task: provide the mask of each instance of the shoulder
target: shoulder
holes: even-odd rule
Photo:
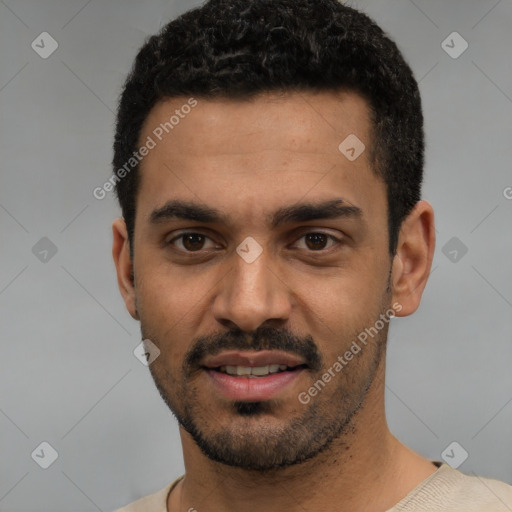
[[[439,469],[412,491],[388,512],[431,512],[435,511],[466,512],[504,512],[512,508],[512,486],[500,481],[475,475],[468,475],[452,468],[444,463]]]
[[[145,497],[139,499],[113,512],[167,512],[167,497],[176,484],[184,477],[181,476],[165,487],[154,493]]]

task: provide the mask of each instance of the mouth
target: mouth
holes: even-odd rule
[[[276,397],[290,387],[309,366],[297,356],[278,351],[266,351],[249,353],[232,351],[223,353],[205,360],[202,366],[216,392],[228,400],[241,401],[259,401],[268,400]]]
[[[272,365],[258,366],[235,366],[227,365],[209,369],[237,377],[264,377],[275,374],[285,372],[295,371],[299,369],[308,367],[304,364],[291,367],[286,365],[276,364],[270,364]]]

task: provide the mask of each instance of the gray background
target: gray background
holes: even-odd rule
[[[1,264],[0,273],[1,376],[0,417],[1,447],[0,506],[1,511],[107,511],[161,488],[184,471],[176,422],[159,397],[147,370],[131,353],[139,342],[139,325],[130,318],[118,293],[111,255],[111,220],[119,214],[112,195],[99,202],[91,193],[109,177],[116,99],[139,45],[170,18],[199,2],[64,0],[0,0],[0,30],[1,186],[0,190]],[[512,0],[378,0],[352,3],[372,15],[399,44],[420,82],[423,97],[428,147],[424,196],[435,207],[438,237],[434,268],[419,311],[412,317],[394,320],[390,334],[386,401],[390,426],[395,435],[423,455],[438,460],[448,444],[456,440],[470,455],[459,469],[512,482],[512,342],[512,232],[512,172],[512,57]],[[30,455],[45,440],[58,452],[58,459],[47,469],[42,469]],[[45,60],[30,47],[43,30],[50,33],[60,46]],[[455,30],[470,44],[467,50],[455,60],[440,45]],[[46,236],[58,250],[53,256],[48,242]],[[456,446],[454,455],[461,458],[462,450]]]

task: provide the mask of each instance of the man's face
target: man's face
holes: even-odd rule
[[[299,400],[346,351],[361,332],[372,326],[390,306],[386,185],[372,172],[369,160],[370,124],[367,102],[354,93],[291,93],[284,96],[266,94],[249,101],[197,99],[197,105],[185,116],[181,108],[189,98],[175,98],[156,105],[147,119],[139,141],[152,137],[157,143],[141,163],[134,241],[135,298],[143,336],[159,347],[160,355],[150,366],[156,385],[168,405],[206,455],[225,464],[261,470],[298,463],[319,453],[342,434],[362,404],[383,353],[387,323],[350,361],[308,400]],[[178,111],[182,112],[179,122],[159,142],[153,131]],[[348,159],[362,147],[352,145],[342,153],[337,147],[352,133],[367,147],[355,160]]]

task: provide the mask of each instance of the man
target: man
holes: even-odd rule
[[[420,199],[424,147],[421,105],[417,84],[397,48],[368,17],[333,0],[213,0],[173,21],[141,48],[120,100],[114,151],[115,179],[123,216],[113,223],[113,252],[120,290],[131,315],[140,322],[150,369],[160,394],[179,421],[186,475],[155,494],[135,502],[121,511],[376,511],[499,511],[512,507],[512,487],[499,481],[467,476],[449,466],[422,457],[399,442],[387,428],[384,405],[386,339],[391,318],[410,315],[417,309],[431,268],[435,242],[433,207]]]

